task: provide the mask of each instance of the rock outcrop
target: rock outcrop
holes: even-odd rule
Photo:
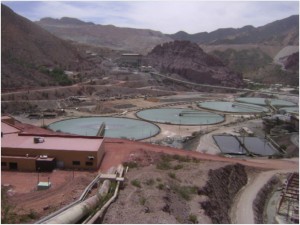
[[[243,86],[242,75],[234,72],[227,68],[220,60],[215,57],[204,52],[197,44],[186,41],[175,41],[173,42],[166,43],[157,46],[148,54],[147,59],[147,63],[163,73],[173,73],[177,74],[190,81],[197,83],[209,84],[234,87],[239,87]]]
[[[247,174],[245,170],[245,167],[239,164],[234,165],[229,165],[225,167],[215,170],[209,171],[209,179],[206,185],[201,189],[198,192],[199,195],[204,195],[208,196],[209,200],[204,202],[200,203],[202,207],[205,211],[207,215],[211,218],[214,224],[219,223],[223,223],[229,224],[230,220],[229,211],[233,202],[234,197],[238,192],[247,182]]]
[[[285,69],[292,71],[299,71],[299,52],[297,52],[293,54],[289,56],[288,56],[284,64]]]

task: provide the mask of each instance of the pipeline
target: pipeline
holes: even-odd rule
[[[102,217],[104,213],[112,202],[114,202],[117,197],[119,189],[120,183],[120,181],[117,181],[116,190],[115,188],[114,194],[105,204],[100,210],[93,215],[92,215],[86,219],[83,223],[84,224],[91,224],[95,223],[98,219],[102,218]],[[122,177],[124,172],[124,167],[121,165],[120,164],[117,170],[118,175],[119,173],[119,177]],[[128,166],[127,168],[126,172],[128,170]]]
[[[99,182],[101,174],[98,174],[95,178],[85,189],[80,197],[80,198],[73,202],[47,216],[36,222],[35,223],[35,224],[39,224],[43,223],[48,220],[52,218],[66,210],[72,207],[85,199],[87,195],[94,185]]]
[[[106,126],[104,122],[100,125],[100,126],[98,131],[96,135],[96,136],[100,137],[104,137],[105,133],[105,128]]]
[[[106,195],[109,189],[110,182],[109,180],[105,180],[102,185],[97,194],[67,209],[55,216],[43,222],[43,223],[50,224],[73,224],[78,223],[81,219],[92,211],[97,205],[101,200],[102,197]],[[108,172],[109,173],[113,173],[115,172],[115,168],[110,168]]]

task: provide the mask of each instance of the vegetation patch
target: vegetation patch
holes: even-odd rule
[[[147,200],[145,197],[141,197],[139,200],[139,201],[141,205],[145,205],[145,204]]]
[[[154,179],[151,178],[151,179],[146,180],[145,184],[149,186],[151,186],[155,183]]]
[[[169,175],[168,176],[173,179],[176,179],[176,174],[171,172],[167,174]]]
[[[157,185],[157,187],[159,190],[163,190],[164,188],[164,184],[161,183]]]
[[[139,180],[135,179],[136,180],[132,180],[131,183],[132,185],[136,187],[141,188],[141,184]]]
[[[164,161],[160,161],[162,162],[159,162],[156,166],[157,169],[162,170],[167,170],[171,169],[171,165],[170,162]]]
[[[194,186],[180,186],[175,184],[171,186],[171,189],[175,191],[179,196],[188,201],[191,200],[191,195],[197,194],[198,192],[198,187]]]
[[[138,166],[139,165],[135,162],[129,161],[130,162],[124,162],[123,165],[125,167],[129,166],[127,167],[131,168],[137,168]]]
[[[173,155],[173,159],[174,159],[180,162],[190,162],[192,160],[191,157],[187,156]]]
[[[40,71],[51,77],[60,85],[64,86],[71,85],[72,83],[72,82],[64,72],[63,70],[59,68],[55,68],[51,70],[44,68],[40,69]]]
[[[197,216],[194,214],[190,214],[189,217],[189,221],[194,224],[198,224]]]
[[[183,168],[184,166],[182,164],[178,164],[174,166],[173,169],[175,170],[179,170]]]

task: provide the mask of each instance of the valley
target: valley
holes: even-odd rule
[[[223,28],[215,31],[190,34],[183,31],[168,35],[159,31],[103,25],[68,17],[57,19],[46,17],[34,22],[17,14],[7,6],[2,4],[1,120],[1,193],[2,223],[147,223],[151,224],[162,223],[299,223],[299,213],[299,160],[299,15],[294,15],[259,27]]]

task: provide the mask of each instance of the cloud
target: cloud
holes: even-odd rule
[[[34,21],[46,17],[60,18],[66,16],[75,18],[100,24],[112,24],[116,26],[127,27],[152,29],[161,31],[165,33],[174,33],[181,30],[192,33],[208,31],[209,32],[221,28],[231,27],[236,28],[248,25],[260,26],[270,22],[290,16],[299,12],[299,2],[295,1],[291,2],[279,1],[259,2],[255,1],[231,1],[233,2],[221,1],[217,2],[213,1],[130,1],[99,1],[89,2],[83,1],[77,2],[63,1],[61,2],[46,1],[42,2],[4,2],[18,13]]]

